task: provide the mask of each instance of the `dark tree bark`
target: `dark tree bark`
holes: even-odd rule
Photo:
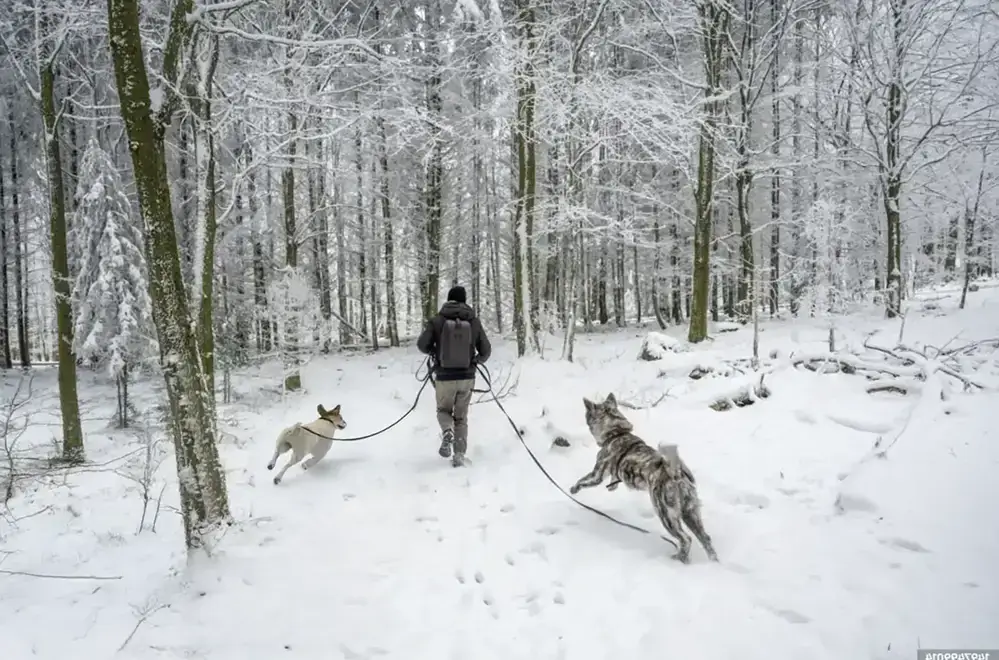
[[[202,546],[206,532],[231,519],[224,474],[215,441],[216,425],[213,393],[208,390],[202,371],[202,362],[183,280],[167,172],[164,135],[177,101],[169,90],[177,87],[181,54],[187,48],[192,25],[186,19],[194,9],[193,0],[179,0],[173,8],[163,54],[163,73],[167,91],[159,108],[152,105],[140,30],[138,0],[107,0],[109,38],[122,116],[127,132],[139,204],[146,228],[145,239],[153,317],[160,345],[160,361],[165,383],[175,450],[186,545],[190,549]]]

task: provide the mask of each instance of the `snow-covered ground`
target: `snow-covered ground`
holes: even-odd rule
[[[142,438],[108,429],[115,392],[90,374],[82,387],[91,467],[23,483],[0,517],[0,570],[62,577],[0,573],[0,657],[11,660],[34,658],[200,658],[246,660],[281,658],[474,660],[646,658],[823,660],[909,658],[921,647],[999,647],[999,395],[954,389],[949,399],[868,392],[862,375],[820,374],[788,366],[785,355],[823,350],[828,333],[823,321],[764,322],[760,354],[778,353],[765,380],[769,398],[720,412],[707,407],[717,395],[759,380],[749,375],[689,380],[690,369],[750,356],[752,328],[718,334],[712,342],[649,362],[636,359],[647,328],[579,336],[576,364],[557,361],[557,339],[549,339],[549,358],[513,362],[513,345],[497,340],[492,368],[498,382],[512,372],[517,387],[502,401],[545,466],[566,489],[591,467],[596,448],[585,430],[581,397],[601,398],[610,392],[637,406],[668,396],[652,409],[625,411],[650,444],[675,443],[697,477],[705,521],[722,561],[712,565],[695,543],[690,566],[669,560],[672,548],[659,539],[614,525],[567,500],[537,470],[498,408],[488,400],[472,406],[469,466],[456,470],[436,454],[438,438],[429,392],[409,419],[381,437],[335,446],[325,460],[307,473],[294,467],[277,488],[265,466],[281,427],[314,418],[316,404],[341,405],[350,436],[375,431],[405,412],[419,386],[413,375],[421,361],[413,348],[316,359],[303,372],[306,393],[281,399],[272,366],[235,376],[236,401],[219,407],[225,435],[222,448],[235,524],[210,556],[187,561],[183,548],[171,451],[157,473],[152,497],[166,484],[156,530],[136,534],[142,506],[135,482],[120,475]],[[906,343],[938,345],[999,336],[999,288],[982,288],[960,312],[952,291],[924,294],[913,306],[905,327]],[[579,499],[653,532],[661,531],[644,493],[583,490]],[[21,443],[52,443],[58,420],[54,372],[36,376],[32,427]],[[881,328],[873,342],[894,347],[900,326],[872,312],[839,320],[838,346],[858,349],[868,331]],[[159,402],[155,382],[136,393],[143,411]],[[995,362],[988,359],[975,378],[998,384]],[[877,438],[890,449],[884,459],[871,456]],[[570,448],[551,447],[555,435],[568,437]]]

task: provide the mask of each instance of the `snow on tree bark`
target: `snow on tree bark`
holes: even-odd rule
[[[699,134],[698,167],[695,198],[696,206],[692,287],[693,291],[687,340],[695,344],[707,338],[710,285],[710,263],[712,228],[714,211],[715,143],[723,102],[719,97],[724,64],[725,35],[729,19],[728,8],[714,0],[704,0],[699,4],[701,35],[706,80],[704,110]]]
[[[71,463],[81,463],[84,459],[84,444],[77,392],[76,357],[74,350],[73,325],[67,242],[66,202],[58,126],[59,116],[56,109],[55,86],[54,53],[47,53],[39,70],[41,107],[45,130],[45,157],[49,198],[50,232],[52,255],[52,275],[56,309],[59,399],[63,434],[62,458]]]
[[[165,98],[158,112],[154,113],[140,35],[138,0],[108,0],[108,24],[112,57],[122,116],[127,132],[140,208],[146,227],[146,248],[150,271],[150,297],[160,345],[160,358],[169,404],[169,421],[174,441],[186,545],[189,549],[203,546],[204,534],[230,518],[225,478],[215,441],[216,433],[212,392],[207,391],[202,372],[202,364],[183,281],[167,176],[164,135],[174,104],[173,96]],[[180,0],[173,8],[163,58],[163,76],[176,85],[181,53],[187,47],[191,29],[186,17],[193,9],[193,0]]]

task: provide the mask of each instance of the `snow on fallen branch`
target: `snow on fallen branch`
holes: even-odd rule
[[[980,341],[946,350],[927,346],[922,350],[902,343],[892,348],[872,344],[868,335],[863,345],[868,355],[858,355],[847,353],[815,353],[795,355],[791,358],[793,366],[822,374],[831,373],[862,374],[870,380],[878,380],[886,376],[898,380],[890,385],[880,384],[869,387],[868,392],[892,391],[905,394],[922,390],[919,384],[925,382],[933,375],[940,374],[961,383],[965,391],[989,389],[985,384],[964,373],[968,366],[957,358],[971,356],[984,349],[996,346],[999,340]]]
[[[904,420],[890,435],[890,439],[886,442],[886,435],[879,435],[871,448],[852,468],[839,476],[841,483],[851,477],[862,467],[874,459],[887,460],[888,453],[911,428],[928,428],[938,419],[944,402],[948,401],[951,381],[961,382],[965,391],[992,389],[961,372],[962,366],[955,357],[959,355],[967,355],[996,345],[996,340],[981,341],[947,350],[927,347],[923,350],[901,344],[893,348],[884,347],[871,344],[869,335],[864,344],[864,348],[883,357],[883,364],[877,362],[878,370],[887,373],[897,373],[912,374],[912,380],[899,379],[870,386],[867,392],[890,391],[917,394],[909,408]]]
[[[16,576],[23,576],[48,579],[77,580],[101,580],[105,581],[122,579],[121,575],[111,576],[87,575],[72,575],[48,574],[0,569],[0,574]]]

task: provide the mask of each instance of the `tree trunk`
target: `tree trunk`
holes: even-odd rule
[[[981,241],[978,249],[973,249],[975,245],[975,236],[980,204],[983,193],[986,171],[988,164],[988,147],[982,147],[982,154],[983,161],[978,177],[976,194],[974,203],[970,208],[966,208],[965,215],[964,271],[962,290],[959,307],[964,310],[972,278],[979,275],[982,269],[982,258]],[[971,256],[974,250],[975,256]]]
[[[430,137],[430,153],[426,169],[424,194],[425,198],[424,251],[420,283],[423,320],[430,320],[438,311],[442,209],[444,189],[443,138],[441,126],[443,121],[443,79],[440,38],[441,26],[440,0],[428,0],[428,17],[430,36],[426,45],[427,50],[429,75],[426,81],[427,110],[432,119],[428,122]]]
[[[216,176],[216,158],[212,106],[214,75],[219,59],[219,47],[218,36],[213,35],[210,60],[204,83],[203,98],[198,99],[201,126],[199,132],[200,136],[198,149],[207,148],[203,188],[203,236],[196,235],[196,251],[201,257],[201,262],[193,266],[199,270],[200,290],[198,294],[199,309],[197,328],[204,376],[208,390],[214,398],[215,386],[215,337],[213,324],[215,256],[217,236],[217,218],[218,198]]]
[[[31,363],[25,293],[27,284],[21,224],[18,155],[18,144],[17,135],[20,130],[15,120],[13,103],[8,108],[10,156],[11,189],[10,193],[12,230],[15,300],[15,322],[17,330],[18,357],[22,368],[29,368]]]
[[[716,133],[722,109],[722,103],[716,100],[721,93],[721,82],[724,65],[725,34],[729,17],[726,7],[715,0],[702,0],[699,9],[707,87],[704,93],[707,100],[699,134],[698,175],[696,187],[696,215],[694,235],[691,313],[688,331],[688,342],[697,343],[707,339],[711,268],[710,263],[712,230],[714,209],[715,145]]]
[[[10,341],[9,290],[8,269],[8,247],[6,201],[4,170],[4,164],[0,159],[0,369],[11,369],[13,365]]]
[[[886,280],[886,318],[893,318],[901,314],[901,305],[904,295],[901,272],[901,258],[902,228],[900,208],[902,189],[901,153],[903,108],[903,72],[900,67],[908,45],[902,24],[905,3],[889,3],[892,19],[892,46],[895,51],[888,85],[885,112],[886,128],[884,149],[885,161],[882,171],[883,187],[883,200],[886,216],[887,239]]]
[[[530,0],[518,0],[516,22],[526,49],[525,59],[515,74],[517,90],[517,115],[514,131],[517,160],[517,208],[515,213],[513,245],[514,323],[519,356],[525,355],[529,345],[540,352],[538,306],[535,284],[533,233],[535,220],[537,177],[535,109],[537,101],[534,59],[537,50],[536,15]]]
[[[670,290],[670,313],[669,317],[672,323],[678,325],[684,322],[685,318],[681,295],[682,283],[680,264],[679,218],[673,213],[674,217],[673,221],[669,226],[671,283]],[[687,296],[687,314],[689,317],[689,296]]]
[[[294,112],[289,112],[288,164],[283,168],[281,177],[285,238],[285,265],[288,271],[287,276],[292,278],[298,267],[298,247],[297,224],[295,205],[295,186],[294,167],[296,159],[296,151],[298,119]],[[285,366],[284,387],[286,391],[296,391],[301,389],[301,377],[299,369],[299,323],[298,315],[300,311],[297,307],[289,309],[290,300],[286,301],[284,319],[284,335],[282,343],[283,362]],[[290,292],[285,290],[285,295],[290,296]]]
[[[667,326],[667,320],[663,313],[662,306],[659,296],[662,281],[661,274],[662,244],[660,226],[658,215],[658,209],[654,209],[654,214],[653,235],[654,249],[653,270],[651,282],[651,291],[653,311],[655,318],[660,329],[665,330]]]
[[[790,259],[786,270],[790,275],[790,313],[795,316],[799,313],[802,285],[800,245],[804,214],[801,187],[801,169],[796,167],[791,182],[791,216]],[[804,36],[801,21],[795,21],[793,30],[794,56],[792,76],[792,84],[794,92],[792,100],[792,159],[796,161],[803,158],[801,141],[802,129],[802,108],[801,97],[803,93],[803,81]]]
[[[380,191],[380,196],[384,238],[384,258],[387,325],[387,332],[391,346],[396,347],[400,345],[398,328],[395,273],[395,253],[391,207],[387,140],[384,119],[380,114],[375,121],[379,132],[379,159],[381,172]]]
[[[164,134],[173,102],[169,96],[154,116],[140,33],[138,0],[108,0],[109,38],[122,117],[126,127],[139,203],[146,230],[146,252],[148,256],[150,297],[160,348],[160,361],[170,408],[170,425],[173,434],[186,545],[189,549],[202,546],[210,529],[230,519],[225,477],[215,442],[216,423],[211,392],[207,392],[201,370],[202,364],[185,291],[170,196],[165,153]],[[178,61],[187,44],[191,27],[186,18],[194,9],[193,0],[180,0],[173,9],[163,59],[163,67],[168,89],[176,85]]]
[[[377,163],[371,162],[371,182],[372,192],[369,196],[370,240],[368,244],[369,248],[366,258],[370,266],[369,285],[369,293],[371,320],[371,346],[376,351],[379,347],[380,302],[379,291],[378,226],[375,220],[377,213],[378,200],[374,190],[374,182],[377,177]]]
[[[740,90],[740,120],[737,139],[737,163],[735,180],[737,211],[739,230],[739,252],[740,258],[735,309],[738,319],[745,324],[751,319],[751,299],[755,285],[754,281],[755,267],[750,202],[752,192],[753,174],[750,161],[750,134],[752,117],[749,97],[752,90]]]
[[[771,210],[769,307],[771,316],[775,316],[779,309],[780,296],[781,258],[780,252],[781,244],[780,224],[781,220],[781,181],[779,165],[774,165],[771,175],[771,192],[770,196]],[[781,154],[780,99],[778,95],[780,72],[780,47],[773,50],[770,80],[772,123],[772,134],[771,157],[778,164]],[[776,25],[778,20],[780,0],[771,0],[771,24]]]
[[[269,352],[272,348],[272,337],[270,317],[266,292],[266,276],[263,241],[266,224],[265,217],[261,217],[256,181],[257,172],[254,168],[248,175],[248,191],[250,215],[253,239],[252,251],[254,300],[257,351]],[[248,162],[253,160],[248,154]]]
[[[347,251],[344,216],[337,212],[334,218],[335,228],[335,236],[337,247],[336,267],[337,271],[337,293],[338,311],[340,319],[339,330],[339,338],[341,347],[350,341],[350,333],[345,323],[348,315],[347,284]],[[339,208],[340,196],[340,183],[334,180],[334,208]],[[333,172],[339,171],[340,157],[339,149],[335,149],[334,154]]]
[[[321,165],[315,175],[317,203],[320,207],[316,216],[317,250],[315,269],[317,273],[317,283],[320,299],[320,310],[322,317],[327,325],[327,332],[331,332],[330,325],[332,321],[332,290],[330,270],[329,239],[329,215],[327,209],[326,174],[325,160],[323,144],[319,146],[319,161]],[[328,333],[323,342],[322,351],[328,354],[332,337]]]
[[[367,232],[364,208],[363,150],[363,143],[361,130],[357,129],[354,136],[354,150],[356,178],[356,218],[357,224],[355,237],[357,248],[356,252],[358,260],[358,277],[359,281],[358,292],[359,323],[358,327],[367,332],[368,327],[368,319],[366,295],[368,284],[367,261]],[[359,102],[356,95],[355,102]],[[374,331],[373,325],[370,330]]]
[[[59,117],[56,109],[54,68],[51,59],[45,59],[39,70],[41,107],[45,130],[45,154],[48,183],[53,290],[55,299],[58,346],[58,380],[63,438],[62,458],[70,463],[76,464],[84,462],[84,445],[77,392],[76,358],[73,348],[73,320],[67,244],[66,205],[58,125]]]

